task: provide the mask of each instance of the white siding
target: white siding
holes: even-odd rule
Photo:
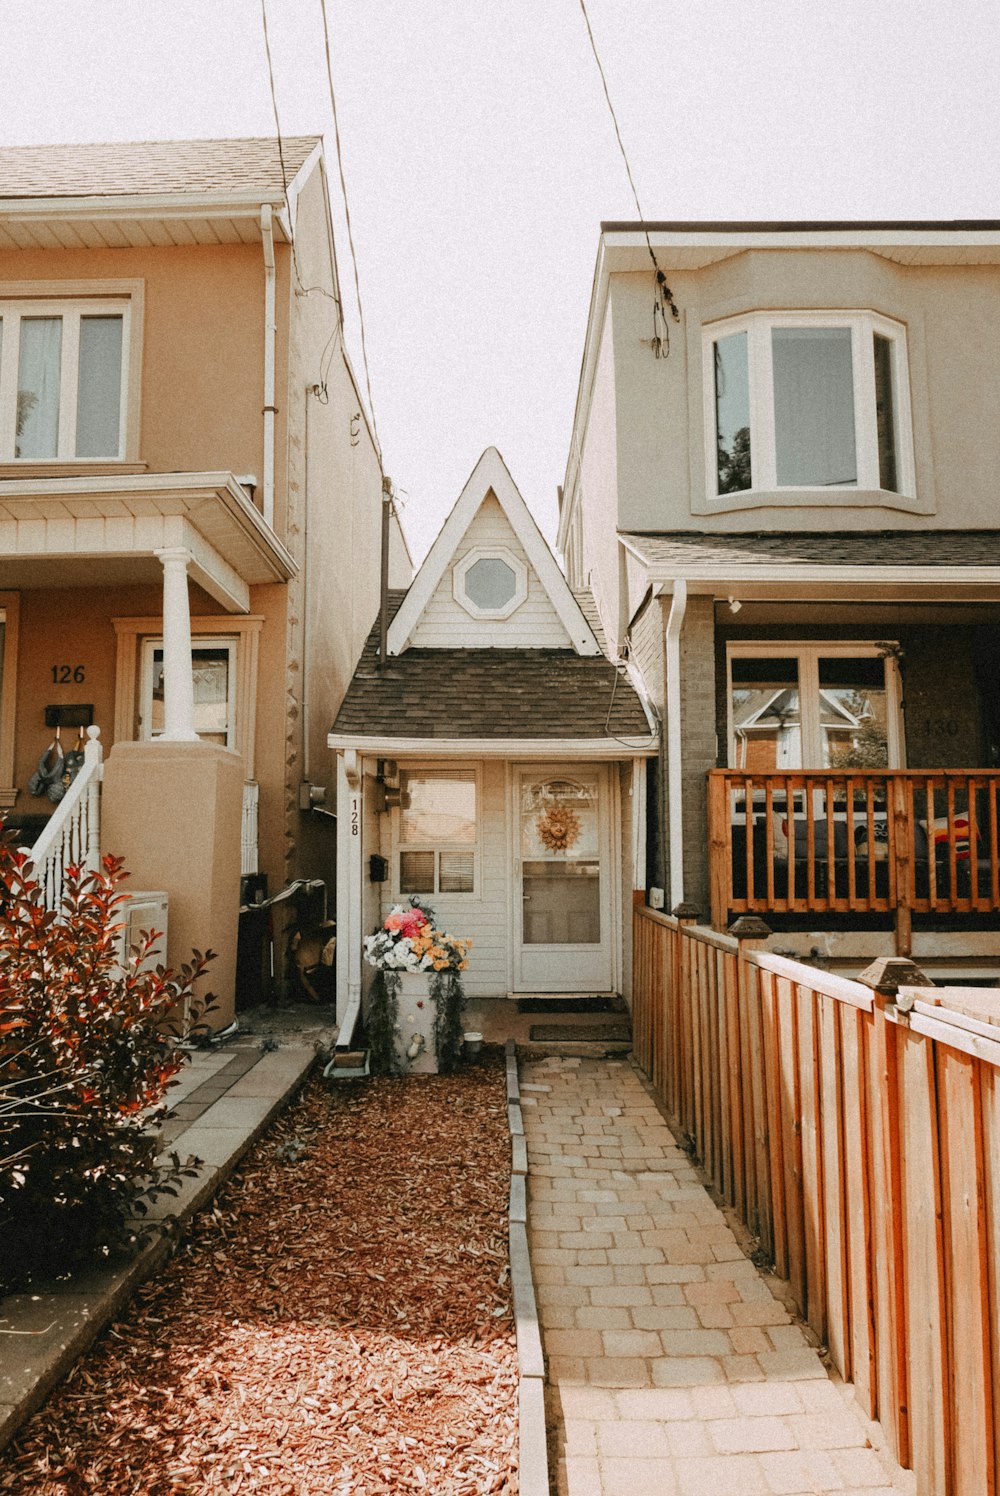
[[[500,504],[491,492],[485,498],[414,630],[411,647],[436,648],[571,648],[572,643],[546,591],[535,573]],[[501,620],[474,619],[455,599],[453,589],[453,568],[476,546],[503,546],[526,566],[528,573],[528,597],[509,618]]]

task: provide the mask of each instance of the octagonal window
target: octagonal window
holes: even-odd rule
[[[505,608],[514,598],[517,588],[517,577],[512,567],[500,557],[482,557],[473,563],[465,573],[465,591],[471,602],[482,611],[491,611]]]

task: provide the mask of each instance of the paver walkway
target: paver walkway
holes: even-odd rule
[[[521,1099],[529,1156],[529,1236],[547,1365],[550,1459],[559,1496],[795,1496],[832,1492],[874,1496],[916,1491],[913,1478],[872,1445],[879,1431],[865,1421],[846,1388],[832,1381],[817,1354],[741,1247],[630,1062],[553,1057],[522,1064]]]

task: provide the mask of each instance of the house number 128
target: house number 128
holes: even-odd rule
[[[52,682],[58,684],[83,683],[85,679],[85,667],[81,665],[60,664],[51,666]]]

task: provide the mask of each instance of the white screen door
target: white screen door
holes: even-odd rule
[[[565,992],[610,992],[613,985],[614,908],[610,867],[610,812],[607,770],[603,767],[547,766],[519,768],[515,773],[515,941],[514,988],[518,991]]]

